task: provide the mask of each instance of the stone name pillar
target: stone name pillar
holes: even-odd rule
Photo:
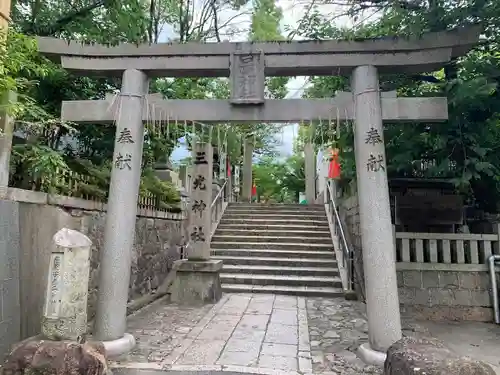
[[[316,197],[316,164],[314,150],[314,145],[309,142],[304,145],[305,169],[305,178],[306,198],[307,204],[314,204]]]
[[[242,200],[246,202],[251,202],[252,196],[252,160],[253,156],[254,146],[250,139],[245,139],[244,144],[244,149],[243,172],[243,181],[242,196]]]
[[[191,184],[191,203],[189,211],[190,219],[190,246],[188,256],[188,260],[206,260],[210,259],[211,212],[213,172],[212,168],[213,162],[213,151],[212,146],[208,143],[197,143],[194,148],[193,157],[193,176]]]
[[[197,143],[193,150],[193,166],[190,196],[188,239],[189,243],[187,260],[175,261],[176,277],[172,290],[171,301],[183,304],[213,303],[219,300],[222,295],[220,280],[220,271],[222,267],[222,261],[210,260],[210,250],[212,218],[211,211],[213,171],[213,147],[208,143]]]
[[[95,321],[94,338],[105,342],[106,349],[111,356],[127,352],[136,344],[133,336],[125,333],[126,327],[126,312],[131,268],[132,252],[135,236],[137,205],[140,180],[144,133],[142,117],[145,96],[148,90],[148,77],[142,72],[131,68],[123,73],[121,92],[117,107],[116,135],[114,149],[113,162],[104,236],[104,247],[100,255],[100,274],[96,317]]]
[[[53,236],[54,245],[50,259],[45,305],[42,321],[42,334],[51,340],[68,340],[75,341],[87,332],[87,306],[90,265],[90,253],[92,243],[88,237],[75,230],[63,228]]]
[[[369,344],[364,344],[360,349],[360,355],[367,363],[384,364],[386,350],[395,342],[401,338],[401,327],[394,247],[390,208],[386,161],[383,133],[381,103],[377,69],[373,66],[361,66],[353,70],[351,83],[355,110],[355,148],[359,205],[367,310],[369,329]]]

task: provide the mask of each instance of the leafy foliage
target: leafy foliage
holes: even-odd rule
[[[260,200],[269,201],[280,203],[293,203],[298,201],[299,193],[305,191],[305,169],[304,157],[301,155],[293,155],[283,160],[280,160],[273,157],[262,157],[253,167],[253,173],[258,195]]]
[[[462,2],[434,1],[430,2],[386,1],[346,1],[344,5],[355,26],[350,28],[335,27],[330,15],[323,15],[318,7],[312,7],[300,24],[297,34],[306,38],[336,38],[352,40],[357,38],[395,36],[418,36],[426,32],[441,31],[481,21],[484,30],[482,43],[467,55],[453,62],[440,71],[418,76],[384,75],[380,77],[381,90],[398,90],[398,96],[444,96],[448,98],[449,108],[449,120],[443,123],[408,124],[384,123],[384,131],[389,177],[404,177],[445,178],[453,181],[458,191],[465,194],[480,207],[489,211],[497,211],[500,188],[499,118],[500,98],[498,87],[500,80],[500,56],[498,52],[498,40],[500,33],[500,7],[498,2],[485,0]],[[316,144],[334,144],[341,149],[342,170],[346,181],[355,177],[355,168],[353,148],[353,130],[350,124],[339,125],[340,133],[336,132],[337,124],[332,126],[318,127],[315,136]],[[334,97],[337,90],[349,90],[349,82],[344,77],[311,77],[310,86],[304,94],[308,97]],[[378,19],[357,23],[358,18],[366,18],[366,13],[377,15]]]
[[[86,42],[113,45],[123,42],[134,43],[158,43],[168,27],[172,32],[169,39],[179,42],[214,40],[219,41],[235,32],[241,32],[234,21],[250,0],[239,1],[185,0],[151,0],[147,2],[136,0],[56,0],[51,2],[16,0],[12,2],[12,21],[8,44],[2,45],[2,69],[0,73],[0,92],[16,91],[20,100],[9,104],[9,110],[17,120],[17,128],[26,136],[13,146],[11,185],[56,193],[73,194],[105,199],[108,190],[115,132],[114,128],[95,124],[76,125],[60,122],[60,103],[64,100],[102,99],[107,93],[119,90],[119,80],[75,76],[36,54],[36,43],[30,36],[50,36]],[[193,141],[193,135],[185,132],[185,125],[172,122],[168,126],[159,127],[155,124],[146,124],[141,194],[154,194],[160,197],[160,204],[172,205],[179,201],[178,194],[170,184],[158,180],[153,174],[156,164],[166,162],[182,136],[186,136],[189,148]],[[186,99],[229,98],[228,79],[198,78],[157,79],[152,82],[150,89],[170,99]],[[235,163],[241,158],[242,139],[248,137],[254,139],[257,153],[268,154],[274,146],[273,132],[263,124],[242,125],[230,128],[225,124],[211,125],[211,133],[225,135],[211,139],[214,146],[226,140],[230,156]],[[282,16],[281,10],[271,0],[252,3],[254,9],[250,30],[245,31],[252,40],[281,39],[279,27]],[[269,80],[268,96],[284,97],[286,78]],[[190,130],[195,130],[196,138],[208,138],[208,126],[196,123],[193,129],[189,123]],[[221,22],[220,14],[229,11],[237,15]]]

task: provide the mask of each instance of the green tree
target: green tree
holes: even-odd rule
[[[305,185],[304,158],[300,155],[293,155],[282,160],[272,157],[262,157],[253,167],[253,173],[257,188],[257,193],[260,200],[271,201],[282,203],[296,203],[298,200],[299,193],[304,191]]]
[[[389,177],[434,177],[447,178],[454,182],[458,191],[467,194],[481,207],[488,210],[495,210],[498,202],[500,167],[498,135],[500,128],[498,109],[500,105],[498,87],[500,76],[500,60],[498,53],[500,7],[497,1],[480,0],[462,3],[438,1],[427,2],[385,1],[345,2],[352,18],[362,18],[364,12],[376,12],[381,17],[373,21],[356,24],[354,28],[336,28],[328,15],[323,15],[318,7],[313,7],[301,23],[297,34],[309,38],[332,38],[353,40],[357,38],[391,36],[414,37],[426,32],[445,30],[481,21],[484,29],[482,43],[464,57],[457,59],[440,71],[416,76],[382,75],[380,79],[382,90],[397,89],[399,96],[447,96],[449,104],[449,121],[438,124],[406,124],[388,123],[384,124]],[[348,123],[338,127],[341,136],[329,126],[318,131],[315,138],[317,143],[335,144],[342,149],[343,173],[347,178],[354,178],[353,129]],[[348,90],[348,80],[342,77],[311,77],[311,86],[305,94],[309,97],[333,97],[336,90]]]

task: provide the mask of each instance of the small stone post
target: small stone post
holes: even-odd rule
[[[377,68],[373,66],[361,66],[354,69],[351,84],[354,102],[355,118],[355,150],[362,245],[368,322],[369,326],[369,344],[363,344],[360,349],[360,356],[367,362],[383,364],[386,352],[391,345],[402,337],[397,282],[394,245],[389,196],[385,149],[383,137],[382,114]]]
[[[187,189],[187,177],[188,169],[187,165],[180,165],[179,168],[179,178],[181,182],[182,186],[186,191]]]
[[[68,340],[75,341],[87,332],[87,304],[90,264],[90,254],[92,243],[88,237],[74,229],[62,228],[53,237],[53,247],[49,266],[45,304],[42,322],[42,334],[51,340]]]
[[[210,249],[212,220],[211,209],[213,172],[212,168],[213,162],[213,150],[211,145],[207,143],[196,143],[193,152],[193,171],[191,191],[191,203],[189,209],[189,236],[188,259],[177,261],[174,266],[176,270],[176,276],[171,297],[172,301],[185,304],[208,303],[213,303],[221,299],[222,293],[219,273],[222,267],[222,261],[210,260]]]
[[[314,204],[316,199],[316,164],[314,150],[314,146],[311,142],[307,142],[304,147],[305,167],[305,176],[306,198],[307,204]]]
[[[148,90],[148,79],[145,73],[130,68],[123,73],[121,95],[118,105],[115,142],[108,204],[104,235],[104,247],[100,254],[100,271],[97,309],[95,321],[94,337],[98,340],[104,341],[107,350],[111,356],[127,352],[136,344],[133,336],[125,334],[126,326],[126,313],[131,269],[132,253],[134,243],[138,196],[141,173],[142,156],[144,136],[144,128],[142,117],[145,96]]]
[[[234,188],[236,201],[240,201],[241,199],[241,190],[240,173],[241,175],[240,165],[235,165],[234,170]]]
[[[247,202],[251,202],[252,198],[252,162],[253,156],[254,146],[250,139],[245,139],[244,144],[244,149],[243,172],[243,184],[242,195],[243,201]]]

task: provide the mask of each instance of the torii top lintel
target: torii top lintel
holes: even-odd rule
[[[359,40],[343,40],[264,42],[187,43],[183,44],[168,43],[140,45],[126,44],[110,47],[99,45],[85,45],[79,42],[45,37],[38,37],[39,50],[42,54],[61,63],[64,68],[87,75],[120,76],[124,70],[131,69],[143,70],[153,77],[228,77],[230,72],[230,56],[234,54],[263,53],[265,61],[264,66],[266,76],[336,75],[349,74],[352,69],[361,65],[374,65],[382,72],[416,73],[435,70],[440,68],[452,59],[468,52],[478,41],[481,30],[479,25],[442,32],[429,33],[419,37],[406,38],[398,37],[389,37]]]

